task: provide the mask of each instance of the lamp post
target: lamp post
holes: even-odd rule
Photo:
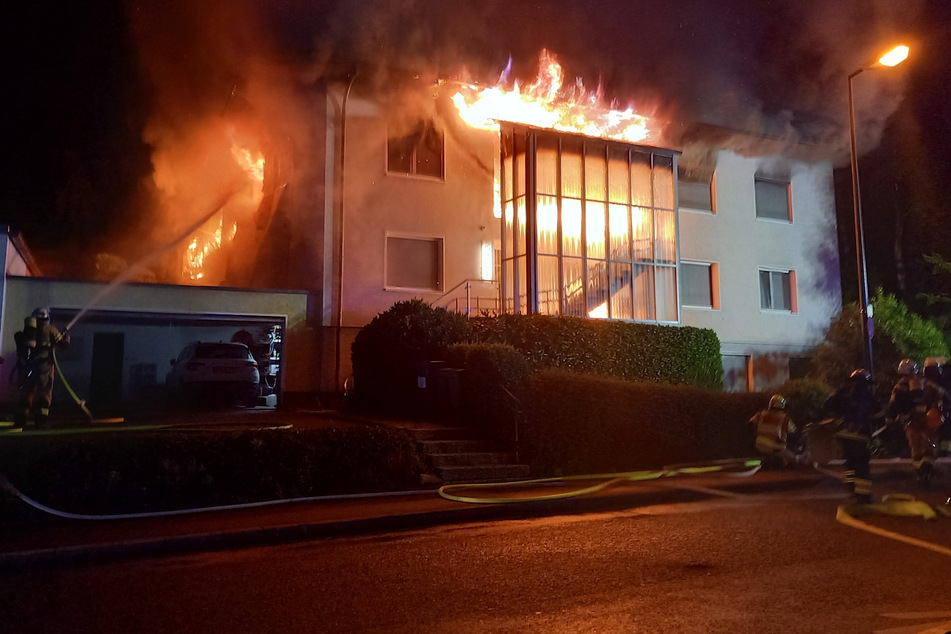
[[[850,138],[851,144],[850,149],[856,248],[857,273],[861,314],[861,323],[863,362],[865,368],[871,373],[873,360],[871,339],[873,332],[872,322],[873,312],[868,300],[868,288],[865,257],[864,234],[862,219],[856,139],[853,90],[853,79],[864,70],[881,66],[893,67],[905,60],[909,50],[907,46],[897,46],[873,62],[857,69],[848,76],[848,91]]]

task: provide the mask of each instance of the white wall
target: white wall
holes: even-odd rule
[[[387,121],[380,106],[353,95],[348,108],[344,203],[343,326],[362,326],[399,301],[418,298],[430,303],[465,279],[479,279],[481,275],[481,244],[499,239],[499,220],[493,217],[493,190],[495,158],[499,151],[497,133],[475,130],[460,123],[451,104],[431,100],[419,114],[421,118],[433,117],[437,125],[445,130],[445,180],[387,173]],[[387,232],[417,237],[444,239],[444,288],[440,291],[385,289],[384,251]]]
[[[680,212],[681,260],[719,263],[720,309],[683,307],[683,325],[714,329],[719,334],[723,355],[752,355],[758,390],[781,383],[786,379],[785,359],[791,356],[800,356],[821,340],[833,316],[841,310],[841,302],[832,170],[829,163],[806,163],[774,158],[746,158],[728,151],[719,151],[716,169],[716,214],[684,210]],[[789,222],[756,219],[754,179],[760,169],[777,168],[790,174],[793,221]],[[758,272],[760,268],[795,270],[797,312],[761,310]]]

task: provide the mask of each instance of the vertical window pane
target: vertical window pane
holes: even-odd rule
[[[676,236],[675,213],[671,211],[664,211],[658,210],[655,212],[656,220],[656,262],[672,263],[676,261]]]
[[[521,196],[515,201],[516,207],[514,253],[518,256],[524,256],[526,253],[526,212],[525,197]]]
[[[760,271],[759,274],[760,282],[761,304],[761,309],[768,309],[772,308],[772,297],[770,279],[770,272],[766,271]]]
[[[573,316],[581,317],[586,315],[584,294],[585,278],[581,259],[577,258],[569,258],[565,257],[563,261],[564,274],[565,304],[565,314]]]
[[[566,256],[582,256],[581,241],[582,209],[581,201],[572,199],[562,199],[562,219],[563,253]]]
[[[441,178],[443,177],[443,135],[437,131],[430,125],[423,129],[416,147],[415,166],[415,174],[420,175]]]
[[[610,244],[609,259],[630,261],[629,208],[625,205],[611,204],[609,210],[609,228]]]
[[[538,253],[558,254],[558,211],[556,197],[539,195],[537,199],[537,210],[536,208]]]
[[[647,206],[651,206],[653,201],[651,178],[651,159],[650,155],[642,152],[631,152],[631,175],[632,203],[636,205]]]
[[[654,206],[659,208],[674,209],[674,190],[673,161],[671,157],[659,156],[655,155],[654,160],[653,178],[654,186]]]
[[[536,186],[538,194],[550,194],[554,195],[558,194],[557,183],[557,137],[542,136],[538,138],[537,146],[536,165],[537,172],[536,177]]]
[[[582,145],[579,139],[571,139],[567,138],[562,140],[562,154],[561,158],[562,172],[562,192],[564,196],[576,198],[582,198]]]
[[[585,233],[587,250],[586,255],[590,258],[605,258],[605,243],[606,211],[604,203],[587,202],[585,206]]]
[[[789,211],[789,184],[784,182],[755,179],[755,192],[756,214],[757,218],[763,218],[789,221],[791,217]]]
[[[609,191],[609,201],[619,203],[630,203],[630,172],[627,159],[628,151],[612,147],[609,151],[609,169],[608,173]]]
[[[587,313],[587,317],[604,319],[608,318],[608,304],[609,294],[607,262],[600,260],[588,260]]]
[[[503,217],[502,255],[503,259],[509,259],[515,256],[513,250],[514,224],[514,218],[513,203],[510,201],[505,203]]]
[[[561,282],[558,275],[558,257],[542,256],[538,258],[538,280],[539,314],[556,315],[560,314],[560,296]]]
[[[586,146],[585,159],[584,163],[585,167],[585,198],[589,200],[606,201],[606,159],[605,154],[606,148],[603,144],[588,143]]]
[[[523,255],[515,259],[516,272],[517,304],[517,312],[520,314],[528,314],[528,309],[527,295],[528,289],[527,282],[526,257]]]
[[[656,269],[655,274],[655,284],[657,315],[656,319],[659,321],[678,322],[677,288],[676,281],[676,267],[663,266]]]
[[[654,282],[653,277],[654,267],[649,265],[634,265],[634,296],[635,318],[641,320],[654,320],[656,314],[654,300]]]
[[[633,319],[632,265],[625,263],[611,263],[611,317],[615,319]]]
[[[654,241],[653,224],[653,216],[652,211],[648,208],[636,207],[632,209],[632,215],[634,235],[634,260],[652,262],[654,257],[653,248]]]

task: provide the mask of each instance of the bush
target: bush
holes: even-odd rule
[[[600,473],[656,468],[669,464],[741,457],[754,455],[753,436],[747,420],[765,405],[762,395],[728,393],[684,385],[667,385],[553,371],[542,371],[529,380],[529,415],[524,434],[524,451],[538,476]]]
[[[706,329],[586,319],[575,317],[555,317],[540,315],[504,315],[499,317],[474,319],[470,323],[473,339],[481,342],[509,344],[521,352],[534,368],[560,368],[572,371],[615,376],[629,380],[682,383],[714,388],[722,387],[723,373],[719,340],[714,331]]]
[[[228,433],[196,433],[102,434],[64,440],[49,437],[20,438],[0,444],[0,462],[3,474],[25,495],[57,510],[83,514],[113,514],[170,510],[324,495],[390,490],[417,486],[424,467],[412,438],[403,430],[381,426],[350,426],[307,430],[264,430]]]
[[[512,346],[504,344],[459,344],[449,347],[450,362],[456,367],[463,368],[459,414],[462,420],[481,435],[505,445],[512,445],[515,437],[514,429],[522,410],[522,404],[530,371],[526,358]]]
[[[417,364],[435,360],[445,360],[448,345],[464,342],[468,333],[465,317],[441,308],[435,308],[418,299],[396,302],[389,310],[378,315],[358,333],[352,346],[352,360],[357,403],[370,409],[388,408],[410,413],[417,405]]]
[[[821,380],[810,378],[789,380],[775,392],[783,395],[786,399],[786,412],[800,429],[811,422],[817,422],[823,418],[822,411],[825,402],[832,392],[832,388]]]

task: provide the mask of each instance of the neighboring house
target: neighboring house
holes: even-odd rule
[[[70,357],[69,370],[82,390],[93,390],[99,376],[123,376],[115,402],[128,402],[163,380],[167,362],[189,338],[225,338],[236,328],[284,327],[283,395],[298,402],[309,395],[340,392],[351,374],[350,345],[361,328],[398,301],[416,298],[467,313],[530,312],[711,328],[720,336],[727,390],[769,389],[796,374],[799,360],[820,340],[841,306],[831,165],[769,154],[759,157],[707,139],[729,137],[686,132],[675,142],[640,145],[502,122],[496,131],[472,128],[459,117],[448,92],[417,85],[384,94],[352,77],[309,94],[314,116],[299,137],[273,144],[265,162],[254,217],[236,216],[233,244],[223,239],[219,278],[192,276],[199,283],[227,286],[123,285],[99,301],[104,285],[10,278],[3,308],[3,357],[12,357],[12,335],[23,312],[42,302],[64,316],[92,310],[72,332],[82,342]],[[124,333],[124,343],[106,341],[108,333]],[[94,337],[100,336],[103,353],[97,360]],[[7,275],[27,273],[8,264]]]

